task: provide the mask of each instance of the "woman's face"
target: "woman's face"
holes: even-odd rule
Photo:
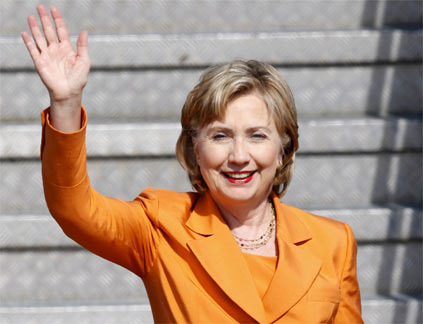
[[[237,97],[228,103],[224,119],[212,123],[199,130],[195,145],[195,151],[202,175],[215,201],[221,204],[250,202],[257,204],[268,198],[274,179],[278,164],[282,159],[282,147],[280,138],[273,119],[270,115],[265,103],[259,94],[252,92]]]

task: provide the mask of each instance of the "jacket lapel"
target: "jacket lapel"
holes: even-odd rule
[[[266,319],[262,302],[259,296],[245,260],[228,227],[222,217],[216,205],[209,194],[205,193],[199,200],[193,210],[186,224],[191,230],[203,236],[187,243],[190,249],[205,270],[232,301],[233,301],[250,316],[259,323],[265,323]]]
[[[307,250],[302,248],[296,244],[312,239],[309,231],[296,214],[289,210],[287,206],[280,204],[279,200],[275,195],[274,200],[274,204],[277,217],[277,240],[279,252],[278,264],[274,275],[267,291],[263,298],[263,302],[269,322],[273,322],[284,314],[304,296],[312,284],[320,270],[321,264],[321,260],[310,254]]]
[[[228,297],[255,320],[260,323],[273,322],[282,316],[300,300],[307,292],[320,270],[321,260],[317,258],[298,245],[312,239],[310,232],[304,223],[300,220],[299,211],[280,203],[277,196],[273,197],[277,220],[277,240],[279,255],[276,270],[268,289],[261,301],[246,262],[227,225],[221,216],[217,207],[210,195],[205,193],[198,200],[186,224],[192,230],[202,236],[189,242],[188,246],[201,265]]]

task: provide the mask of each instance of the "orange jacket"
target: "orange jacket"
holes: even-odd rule
[[[183,193],[147,188],[134,201],[128,202],[103,196],[91,188],[86,169],[85,136],[86,118],[84,111],[81,131],[67,135],[53,129],[48,121],[48,109],[42,113],[43,125],[43,135],[41,151],[44,189],[49,210],[67,235],[91,251],[134,272],[143,279],[149,298],[155,322],[166,323],[362,323],[359,289],[356,274],[356,244],[351,230],[348,225],[308,213],[281,203],[277,197],[273,197],[277,220],[277,242],[280,253],[275,273],[264,298],[260,298],[242,253],[209,194]]]

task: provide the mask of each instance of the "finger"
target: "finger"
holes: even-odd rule
[[[56,34],[51,21],[47,10],[43,5],[39,5],[38,7],[37,5],[37,10],[40,17],[41,22],[46,40],[47,40],[47,44],[51,44],[56,42]]]
[[[40,53],[37,47],[30,37],[26,32],[22,32],[21,36],[25,44],[27,49],[35,63],[36,59],[40,56]]]
[[[77,42],[77,55],[83,58],[87,58],[89,57],[88,50],[88,32],[86,31],[82,31],[79,35]]]
[[[63,41],[67,41],[69,40],[69,36],[67,28],[64,20],[61,15],[60,11],[55,7],[51,7],[51,13],[56,27],[56,31],[58,36],[58,40],[62,42]]]
[[[44,50],[47,46],[47,43],[38,26],[35,16],[31,15],[29,16],[28,17],[28,24],[30,28],[33,37],[36,45],[40,50]]]

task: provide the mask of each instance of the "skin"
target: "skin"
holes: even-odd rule
[[[37,10],[40,18],[43,34],[37,23],[36,17],[32,15],[28,16],[28,24],[32,35],[32,39],[27,32],[22,32],[22,38],[30,54],[36,69],[42,81],[48,90],[50,98],[50,121],[55,128],[64,132],[73,132],[79,130],[81,125],[81,109],[82,93],[88,79],[88,75],[90,68],[90,61],[88,53],[88,34],[84,31],[80,33],[77,42],[77,51],[75,51],[70,42],[67,28],[60,12],[57,8],[53,7],[51,9],[54,25],[50,19],[48,11],[43,5],[38,5]]]
[[[237,97],[228,104],[224,118],[208,125],[200,130],[195,145],[195,151],[202,175],[214,200],[217,204],[223,216],[234,234],[245,239],[255,239],[265,232],[271,219],[271,210],[268,199],[273,183],[276,170],[282,158],[282,144],[273,119],[269,114],[267,107],[260,94],[252,92]],[[273,239],[266,246],[249,253],[256,253],[264,255],[276,255],[276,246]]]

